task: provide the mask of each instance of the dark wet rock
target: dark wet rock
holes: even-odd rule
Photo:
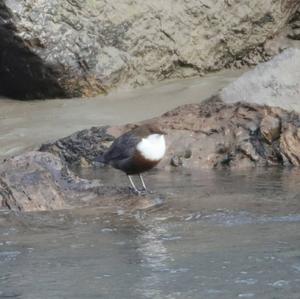
[[[58,156],[69,164],[80,164],[81,166],[88,165],[110,145],[115,138],[107,132],[108,127],[93,127],[93,128],[77,132],[66,138],[59,139],[59,140],[53,143],[45,144],[41,146],[40,151],[50,152]]]
[[[220,1],[208,0],[204,3],[197,0],[177,1],[175,5],[172,0],[163,1],[156,0],[149,3],[145,1],[86,1],[76,0],[68,1],[2,0],[0,4],[0,93],[14,97],[25,98],[88,96],[106,92],[109,88],[122,84],[139,85],[169,78],[183,78],[201,74],[208,71],[221,69],[232,65],[239,66],[256,64],[260,61],[268,59],[269,55],[264,46],[267,41],[282,30],[300,5],[299,1],[283,0],[267,0],[262,4],[261,0],[235,1]]]

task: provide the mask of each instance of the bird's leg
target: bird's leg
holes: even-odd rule
[[[139,177],[143,187],[143,191],[147,191],[147,187],[146,187],[145,183],[141,174],[139,174]]]
[[[142,184],[143,188],[142,192],[145,194],[146,193],[150,193],[151,194],[154,192],[150,190],[146,187],[146,186],[143,178],[141,174],[139,174],[139,177]]]
[[[140,192],[136,187],[130,175],[127,175],[128,178],[130,182],[132,187],[133,187],[134,192],[137,192],[135,193],[140,194]]]

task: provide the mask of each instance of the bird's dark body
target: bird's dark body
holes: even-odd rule
[[[152,132],[146,132],[142,129],[138,128],[122,135],[114,141],[108,150],[101,156],[95,160],[112,166],[117,169],[119,169],[129,175],[139,174],[149,170],[159,163],[159,160],[155,161],[145,159],[137,149],[138,144],[146,134]]]

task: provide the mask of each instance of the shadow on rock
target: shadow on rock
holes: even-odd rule
[[[29,49],[43,47],[37,40],[26,41],[17,35],[17,30],[12,21],[13,20],[13,16],[11,12],[1,0],[0,7],[0,86],[0,94],[19,99],[54,97],[63,97],[67,95],[58,82],[58,70],[51,66],[46,64],[42,59]]]

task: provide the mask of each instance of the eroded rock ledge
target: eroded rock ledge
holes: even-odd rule
[[[92,1],[74,0],[70,1],[24,0],[3,0],[0,4],[0,93],[11,97],[28,98],[89,96],[104,92],[111,87],[123,84],[135,86],[170,78],[182,78],[201,74],[208,71],[217,70],[233,65],[240,66],[244,64],[252,65],[268,58],[270,54],[264,47],[267,40],[272,38],[284,27],[300,6],[299,0],[249,0],[241,2],[237,0],[219,1],[208,0],[204,1],[193,0],[176,2],[169,0],[164,1],[154,0],[150,4],[146,1],[106,1],[102,0]]]
[[[290,112],[280,108],[244,103],[225,104],[217,96],[200,104],[191,104],[179,107],[151,121],[159,123],[168,133],[167,137],[168,149],[166,156],[158,167],[162,169],[169,169],[173,167],[203,168],[224,167],[264,166],[273,165],[300,165],[300,136],[298,130],[300,126],[300,117],[298,113]],[[120,127],[101,127],[79,132],[51,144],[43,145],[40,150],[50,152],[64,160],[71,166],[77,165],[83,167],[92,166],[94,158],[106,149],[116,137],[134,125]]]

